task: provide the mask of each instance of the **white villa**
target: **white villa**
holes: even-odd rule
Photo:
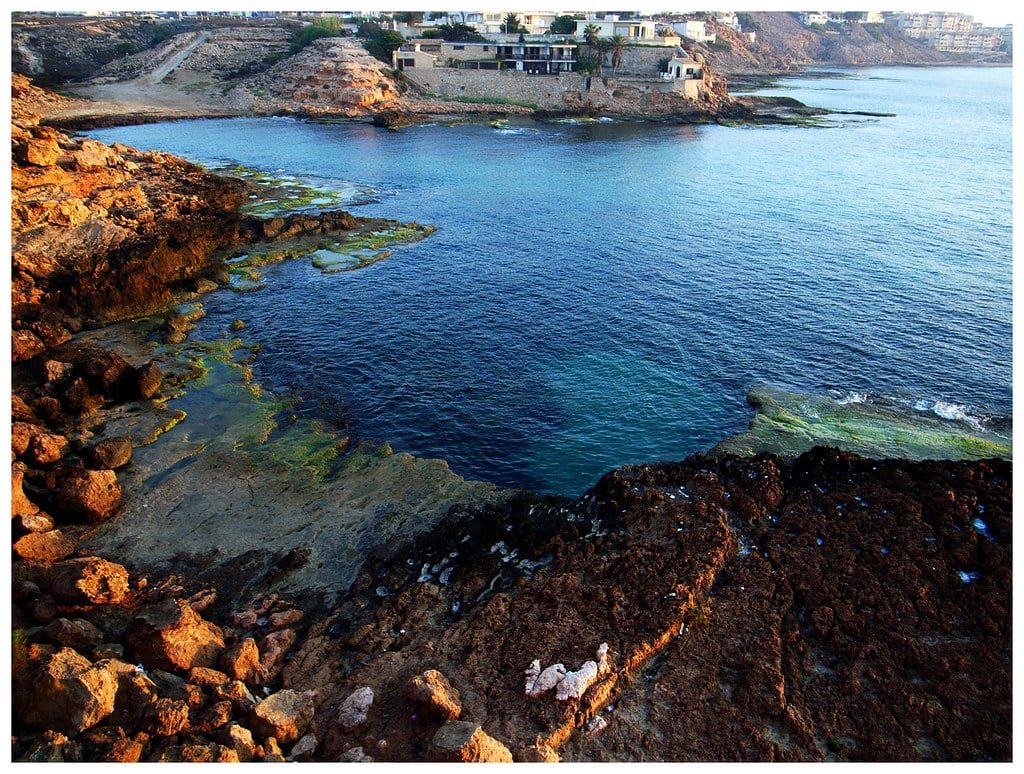
[[[651,40],[657,37],[656,23],[651,20],[635,19],[621,20],[615,15],[606,15],[604,19],[592,18],[576,21],[576,38],[585,38],[587,28],[593,24],[597,29],[599,38],[608,38],[619,35],[629,40]]]

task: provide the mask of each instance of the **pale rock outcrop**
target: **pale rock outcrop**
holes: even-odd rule
[[[300,737],[313,717],[315,708],[312,697],[308,692],[301,692],[290,689],[284,689],[268,696],[253,709],[252,724],[253,731],[261,736],[274,738],[285,745]]]
[[[342,730],[349,733],[357,729],[366,722],[369,709],[372,705],[374,700],[374,693],[371,687],[366,686],[356,690],[345,699],[339,709],[337,716],[337,722]]]
[[[574,698],[580,698],[587,689],[610,669],[607,643],[602,643],[597,650],[596,661],[587,661],[575,672],[567,671],[564,665],[559,662],[542,670],[540,659],[535,659],[525,672],[525,692],[528,697],[535,698],[552,689],[556,689],[556,700],[563,701]]]

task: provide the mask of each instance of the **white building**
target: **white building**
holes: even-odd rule
[[[677,22],[673,24],[673,29],[682,36],[697,42],[716,42],[717,35],[709,32],[705,21],[701,20],[691,20],[689,21]]]
[[[620,20],[615,15],[609,15],[602,19],[592,18],[576,21],[576,38],[585,38],[587,27],[593,25],[598,29],[598,38],[608,38],[618,35],[631,40],[650,40],[656,37],[656,23],[651,20],[634,19]]]

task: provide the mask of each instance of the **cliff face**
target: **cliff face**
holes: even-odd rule
[[[858,66],[900,64],[926,65],[956,63],[964,59],[934,49],[906,37],[884,24],[869,25],[859,24],[845,25],[842,30],[818,30],[804,26],[793,13],[752,12],[744,15],[756,26],[749,30],[757,33],[753,44],[743,35],[712,21],[708,24],[720,40],[729,47],[700,45],[712,65],[724,75],[763,74],[785,72],[809,65]]]
[[[27,324],[56,309],[69,316],[112,318],[146,311],[169,301],[171,288],[199,278],[210,270],[209,254],[229,244],[237,235],[242,184],[213,176],[187,162],[159,152],[141,153],[125,146],[110,147],[96,141],[73,138],[53,128],[38,125],[38,119],[19,106],[12,125],[12,302],[15,318]],[[48,102],[23,76],[12,77],[14,93],[38,104]]]
[[[298,112],[311,115],[332,114],[364,115],[368,113],[393,107],[401,96],[397,84],[384,70],[384,64],[370,55],[358,42],[342,38],[326,38],[314,42],[294,56],[273,66],[266,72],[245,80],[240,88],[252,95],[252,107],[258,113]]]

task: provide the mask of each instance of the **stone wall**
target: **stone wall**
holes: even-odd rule
[[[514,103],[533,105],[542,110],[578,109],[581,105],[614,103],[613,93],[622,86],[643,94],[666,94],[673,93],[697,100],[701,81],[661,81],[631,77],[623,67],[618,78],[604,80],[600,76],[580,73],[563,73],[556,75],[532,75],[515,71],[467,71],[450,68],[421,68],[405,70],[406,76],[437,96],[452,99],[460,97],[483,99],[502,98]],[[653,76],[657,70],[656,64],[658,56],[648,75]],[[612,71],[606,69],[606,76]]]
[[[451,68],[418,68],[405,70],[406,76],[432,93],[445,98],[503,98],[512,102],[537,106],[542,109],[564,109],[564,95],[570,91],[580,91],[584,86],[586,75],[571,73],[564,73],[556,75],[532,75],[515,71],[462,71]]]

